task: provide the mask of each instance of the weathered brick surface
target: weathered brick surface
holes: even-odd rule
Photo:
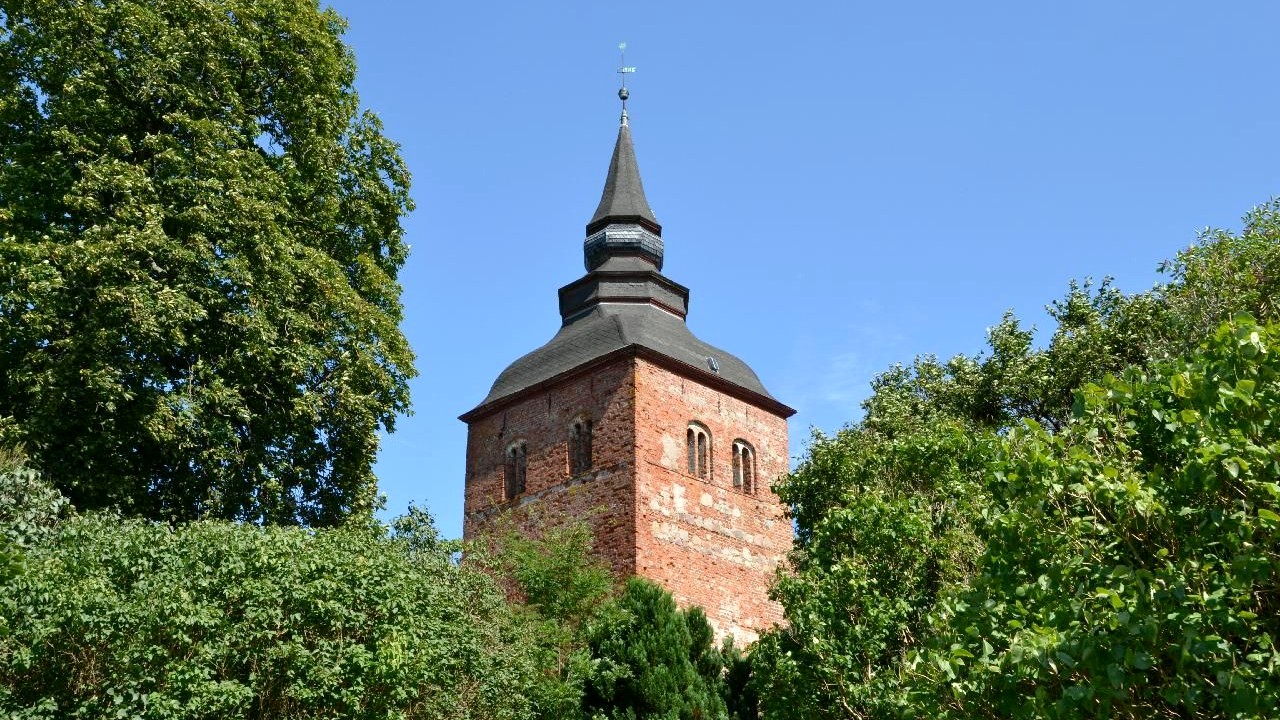
[[[584,519],[591,525],[597,548],[621,578],[635,573],[634,467],[634,385],[631,358],[621,358],[616,362],[566,380],[551,388],[477,420],[469,424],[464,509],[464,538],[475,537],[497,513],[516,507],[525,520],[532,514],[543,522],[555,523],[558,518]],[[583,413],[593,420],[593,469],[588,473],[570,477],[568,440],[571,423]],[[511,442],[522,439],[527,443],[526,492],[512,501],[504,500],[505,451]]]
[[[681,606],[702,606],[719,635],[732,634],[740,643],[753,641],[760,631],[781,620],[780,608],[767,599],[767,587],[790,544],[793,531],[769,483],[789,469],[786,419],[641,358],[625,357],[609,365],[582,373],[469,424],[464,535],[474,537],[496,513],[511,506],[553,522],[560,517],[585,518],[592,524],[597,547],[620,577],[636,574],[657,581],[672,592]],[[570,478],[568,441],[571,422],[585,412],[594,421],[593,471]],[[503,500],[504,451],[517,438],[527,441],[528,467],[526,493],[512,502]],[[687,472],[686,431],[691,420],[703,424],[711,436],[711,474],[705,480]],[[733,487],[732,443],[740,438],[755,448],[756,491],[751,495]]]
[[[637,574],[657,581],[672,591],[680,605],[701,605],[720,635],[731,634],[741,642],[752,642],[761,630],[781,621],[781,609],[767,598],[767,587],[790,545],[793,530],[769,484],[788,469],[787,420],[646,361],[639,360],[636,373]],[[688,473],[685,433],[691,420],[706,426],[711,437],[711,472],[706,480]],[[733,487],[732,442],[740,438],[756,450],[757,487],[751,496]]]

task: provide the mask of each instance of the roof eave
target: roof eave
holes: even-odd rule
[[[701,382],[707,386],[786,419],[794,415],[796,410],[767,395],[762,394],[736,384],[714,373],[676,359],[638,343],[632,343],[587,362],[504,396],[483,403],[460,415],[458,419],[468,424],[480,418],[516,403],[571,378],[624,358],[638,358],[647,360],[674,372]]]

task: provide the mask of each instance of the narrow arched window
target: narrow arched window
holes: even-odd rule
[[[699,423],[691,423],[688,428],[687,435],[688,473],[696,477],[706,479],[710,477],[711,446],[709,431]]]
[[[505,493],[508,500],[513,499],[525,491],[526,481],[527,457],[526,442],[518,441],[509,446],[506,453],[505,472]]]
[[[732,457],[734,487],[748,494],[755,494],[755,476],[754,451],[750,444],[743,440],[735,440],[733,444],[733,459]]]
[[[573,422],[570,428],[569,446],[570,474],[575,475],[587,472],[593,467],[592,454],[592,420],[583,418],[579,418]]]

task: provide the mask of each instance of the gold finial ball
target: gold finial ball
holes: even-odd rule
[[[621,87],[618,92],[618,96],[621,100],[625,102],[629,97],[629,90],[625,87]]]

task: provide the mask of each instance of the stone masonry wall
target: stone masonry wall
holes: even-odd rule
[[[655,580],[672,592],[680,606],[701,605],[720,637],[731,633],[739,644],[753,642],[762,630],[782,621],[781,607],[767,599],[767,588],[792,542],[792,527],[770,486],[773,480],[789,470],[787,420],[644,360],[638,360],[635,379],[636,427],[637,574]],[[691,420],[705,425],[711,437],[710,479],[702,479],[688,473],[685,433]],[[746,440],[756,451],[756,492],[750,495],[733,487],[732,444],[737,439]]]
[[[587,520],[593,531],[597,552],[608,560],[615,574],[622,578],[635,574],[634,425],[634,384],[631,358],[621,358],[616,362],[569,378],[555,386],[470,423],[468,432],[464,516],[464,537],[473,538],[505,511],[514,509],[516,523],[535,528],[540,523],[554,524],[564,517]],[[576,476],[570,476],[569,431],[574,420],[584,414],[593,421],[592,471]],[[523,439],[527,446],[526,492],[512,501],[505,500],[505,451],[512,442]]]

